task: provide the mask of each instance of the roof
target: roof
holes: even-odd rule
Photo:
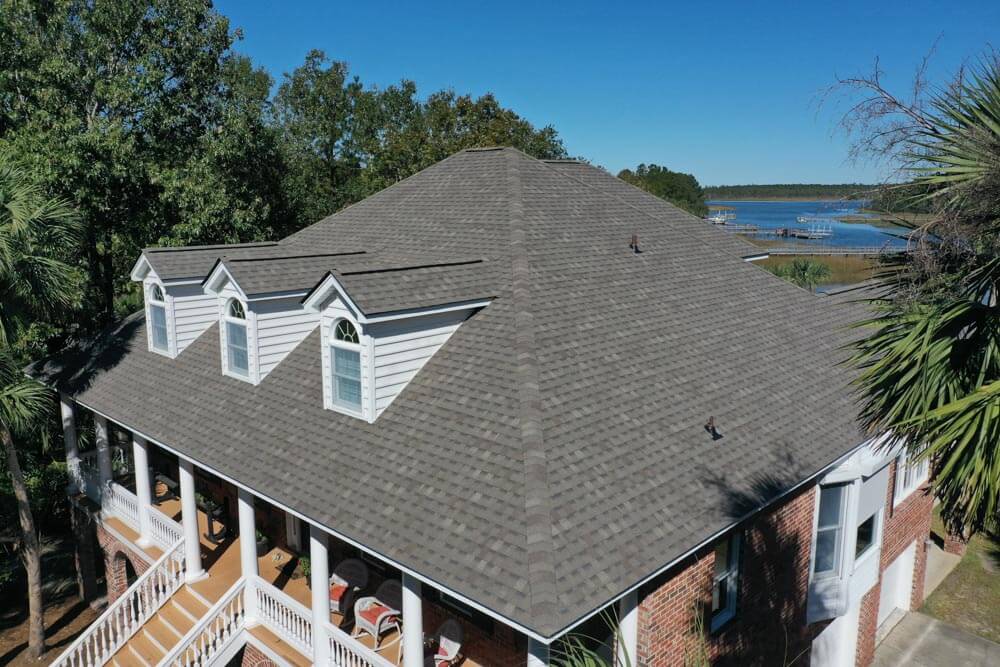
[[[276,242],[247,243],[246,244],[191,246],[152,248],[147,248],[143,250],[140,260],[145,260],[161,280],[201,279],[206,276],[220,256],[224,255],[232,258],[251,257],[263,257],[282,252]]]
[[[843,359],[844,325],[859,313],[838,299],[816,297],[743,260],[689,219],[637,200],[626,201],[590,171],[547,164],[511,149],[461,152],[280,242],[282,252],[304,254],[363,248],[369,253],[485,259],[456,269],[337,274],[373,308],[400,307],[399,295],[418,285],[476,283],[479,268],[491,271],[492,302],[464,323],[374,424],[323,409],[318,331],[312,333],[256,387],[221,374],[217,326],[211,327],[174,360],[147,351],[141,313],[98,340],[33,367],[31,372],[93,408],[350,538],[543,637],[554,636],[758,507],[819,472],[863,441]],[[710,438],[703,426],[712,415],[723,438]],[[633,254],[627,244],[637,232],[642,252]]]

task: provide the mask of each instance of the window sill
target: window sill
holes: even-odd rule
[[[727,624],[733,620],[736,616],[735,609],[724,609],[714,614],[710,621],[710,633],[713,634],[717,633],[723,630]]]

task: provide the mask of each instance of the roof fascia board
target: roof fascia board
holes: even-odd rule
[[[367,316],[364,321],[368,323],[376,323],[396,320],[420,316],[439,314],[460,310],[467,310],[481,308],[485,307],[491,303],[492,299],[483,299],[481,300],[457,302],[429,308],[395,311]]]
[[[151,264],[146,257],[144,252],[142,252],[134,264],[130,272],[130,279],[133,281],[139,282],[143,281],[147,274],[153,271]]]
[[[805,486],[826,475],[863,448],[872,445],[878,446],[883,442],[883,438],[874,438],[863,441],[828,465],[807,477],[764,505],[747,513],[694,546],[641,580],[567,625],[550,637],[541,641],[549,645],[619,600],[683,561],[748,519],[754,516]]]
[[[770,257],[770,253],[762,253],[764,254],[752,255],[744,256],[742,259],[747,262],[753,262],[767,259]]]
[[[325,301],[332,291],[337,291],[347,304],[357,315],[360,322],[365,323],[367,321],[363,312],[351,298],[342,284],[334,275],[332,271],[328,271],[324,278],[311,290],[305,296],[302,301],[303,306],[307,309],[317,312],[321,311],[321,303]]]
[[[428,585],[439,590],[484,614],[534,639],[546,644],[556,639],[545,637],[515,621],[414,570],[345,535],[250,487],[209,466],[118,420],[74,397],[73,401],[92,412],[126,428],[133,433],[185,460],[254,495],[324,531],[378,559],[383,561]]]

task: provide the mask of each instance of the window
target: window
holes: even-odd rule
[[[332,383],[332,397],[335,405],[355,411],[361,411],[361,372],[359,335],[355,327],[349,321],[341,319],[336,323],[331,347]]]
[[[858,525],[856,536],[855,559],[859,558],[869,550],[874,545],[876,537],[876,513]]]
[[[225,327],[226,327],[228,371],[242,377],[249,377],[249,365],[246,316],[243,305],[237,300],[232,299],[227,306]]]
[[[831,486],[821,487],[817,527],[814,568],[814,573],[818,575],[836,575],[840,568],[840,555],[842,540],[842,519],[846,502],[846,485]]]
[[[154,284],[150,287],[149,296],[150,328],[152,346],[154,349],[165,352],[168,351],[168,334],[166,316],[165,298],[161,286]]]
[[[904,449],[896,458],[896,476],[895,483],[894,504],[897,504],[913,492],[927,479],[929,471],[929,460],[925,457],[920,457],[912,453],[908,449]]]
[[[740,543],[739,534],[733,534],[716,545],[715,552],[715,566],[713,580],[711,630],[715,631],[723,625],[735,615],[739,581],[739,559]]]

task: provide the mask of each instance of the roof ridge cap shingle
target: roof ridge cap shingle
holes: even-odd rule
[[[511,280],[515,330],[514,341],[517,364],[515,368],[519,405],[519,417],[524,465],[526,525],[526,545],[528,562],[529,606],[536,618],[551,619],[556,613],[558,589],[556,585],[551,498],[548,482],[547,460],[542,429],[542,414],[539,372],[535,349],[533,314],[531,310],[531,280],[518,158],[513,152],[506,152],[507,175],[510,211],[510,230]]]

